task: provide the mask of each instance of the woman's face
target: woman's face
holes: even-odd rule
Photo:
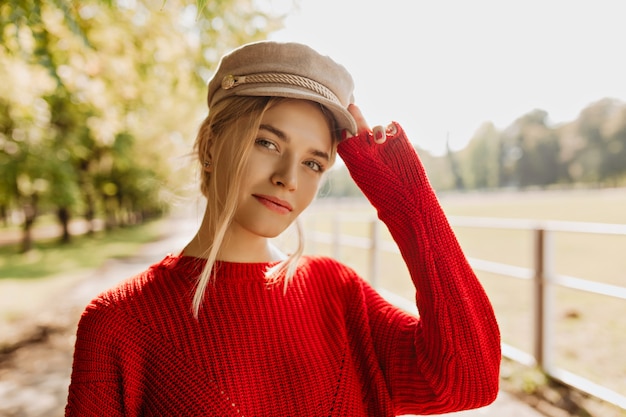
[[[237,208],[232,225],[238,231],[265,238],[274,237],[283,232],[312,201],[318,190],[324,171],[330,168],[333,143],[329,124],[318,105],[304,100],[286,100],[279,102],[265,111],[244,171]]]

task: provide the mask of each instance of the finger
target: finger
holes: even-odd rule
[[[394,136],[396,135],[398,131],[397,127],[395,123],[391,123],[387,126],[386,133],[387,135]]]
[[[378,125],[373,128],[373,135],[375,143],[380,144],[384,143],[386,140],[386,134],[385,130],[382,126]]]
[[[348,107],[348,110],[355,120],[357,125],[357,135],[364,132],[369,131],[369,126],[366,121],[361,111],[358,106],[354,104],[350,104]]]

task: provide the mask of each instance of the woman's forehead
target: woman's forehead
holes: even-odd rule
[[[317,142],[326,143],[331,147],[333,140],[331,130],[326,116],[318,104],[304,100],[288,100],[277,104],[269,108],[264,114],[261,120],[260,124],[265,130],[271,131],[282,139],[286,141],[300,137],[309,139],[313,139]]]

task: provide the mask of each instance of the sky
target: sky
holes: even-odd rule
[[[345,0],[299,0],[299,7],[289,12],[283,29],[271,35],[269,39],[305,43],[342,64],[351,72],[355,82],[355,97],[370,125],[385,125],[393,120],[401,123],[413,143],[435,155],[444,154],[447,140],[453,150],[463,149],[479,127],[490,120],[499,130],[507,127],[519,117],[535,109],[546,110],[553,125],[575,119],[583,108],[605,97],[626,100],[626,2],[621,0]]]

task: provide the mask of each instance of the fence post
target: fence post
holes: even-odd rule
[[[376,219],[372,219],[370,227],[370,254],[369,256],[370,260],[369,271],[370,275],[369,280],[371,284],[374,288],[378,288],[378,274],[380,261],[379,240],[379,224]]]
[[[544,315],[543,320],[543,329],[544,333],[543,338],[543,369],[552,375],[553,363],[553,354],[554,320],[553,307],[555,298],[553,281],[554,273],[553,264],[554,266],[554,249],[553,238],[554,232],[550,230],[545,230],[543,239],[544,261],[544,271],[543,276],[544,280],[543,289],[543,309]]]
[[[544,313],[543,309],[544,305],[543,300],[544,263],[543,259],[544,255],[544,242],[543,238],[544,234],[544,229],[535,229],[535,242],[534,246],[535,250],[534,259],[535,263],[534,287],[534,324],[533,328],[534,332],[534,355],[538,366],[543,369],[543,337],[544,333],[543,329],[544,317]]]
[[[539,368],[546,371],[550,369],[551,365],[551,349],[552,327],[551,323],[552,317],[551,311],[552,295],[550,281],[550,277],[552,273],[552,260],[553,256],[552,247],[552,241],[550,232],[541,228],[535,229],[535,265],[534,288],[534,355]]]

